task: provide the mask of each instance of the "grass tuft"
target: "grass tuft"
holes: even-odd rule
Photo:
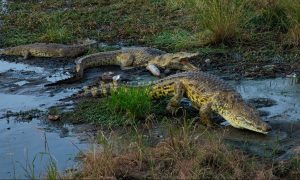
[[[111,109],[112,114],[113,113],[115,112],[119,113],[124,114],[131,119],[136,119],[144,117],[145,117],[150,114],[149,113],[151,109],[151,97],[147,88],[121,88],[111,94],[111,96],[108,100],[107,108]]]
[[[244,10],[243,7],[245,6],[241,3],[238,3],[238,1],[224,0],[215,0],[207,1],[201,0],[203,1],[195,1],[195,5],[197,8],[198,13],[197,17],[197,21],[201,28],[205,32],[210,32],[204,34],[210,38],[208,43],[212,44],[216,44],[225,42],[229,42],[238,37],[241,30]]]
[[[68,119],[72,119],[72,122],[90,122],[107,126],[109,127],[114,126],[128,125],[136,123],[141,119],[145,119],[149,115],[153,109],[153,107],[150,95],[148,89],[144,88],[121,88],[116,91],[112,93],[110,97],[99,99],[86,100],[79,103],[74,113],[71,117],[65,116]]]

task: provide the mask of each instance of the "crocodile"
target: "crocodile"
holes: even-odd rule
[[[260,117],[257,110],[253,107],[249,105],[242,99],[241,95],[228,84],[226,82],[215,76],[201,71],[190,71],[175,74],[159,80],[153,81],[149,87],[150,91],[150,95],[154,98],[159,98],[165,96],[172,96],[167,105],[167,111],[174,112],[179,107],[180,101],[183,97],[187,97],[191,101],[193,106],[199,110],[200,119],[207,125],[211,125],[212,122],[210,117],[212,112],[216,113],[223,117],[230,124],[235,128],[244,129],[266,134],[271,130],[271,126],[264,122]],[[97,96],[106,94],[121,86],[116,86],[117,84],[113,86],[102,83],[100,86],[85,89],[81,95],[90,95]],[[146,86],[144,85],[138,85],[135,87]]]
[[[54,58],[69,57],[76,57],[86,52],[89,47],[90,46],[96,43],[96,41],[88,39],[79,44],[69,45],[53,43],[36,43],[5,48],[4,49],[0,49],[0,55],[15,56],[23,56],[25,60],[26,59],[30,57],[50,57]]]
[[[48,86],[69,83],[77,81],[83,78],[84,72],[87,68],[97,67],[105,65],[117,65],[121,67],[121,69],[127,69],[133,67],[146,67],[152,74],[156,76],[160,76],[160,72],[157,67],[172,69],[181,70],[194,70],[199,69],[187,61],[193,57],[198,56],[198,53],[179,52],[177,53],[167,53],[163,51],[154,48],[146,47],[132,47],[130,48],[124,48],[120,50],[110,51],[97,53],[85,56],[75,60],[76,68],[75,75],[70,78],[66,79],[47,85]]]

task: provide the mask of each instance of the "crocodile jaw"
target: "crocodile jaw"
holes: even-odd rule
[[[228,106],[231,108],[224,108],[224,107],[219,109],[219,114],[230,123],[233,127],[241,129],[247,129],[251,131],[253,131],[264,134],[268,134],[268,133],[271,129],[271,128],[268,124],[263,121],[262,121],[257,112],[254,108],[248,106],[243,103],[237,103],[236,106]]]
[[[227,120],[233,127],[241,129],[245,129],[256,132],[264,134],[267,134],[271,131],[267,130],[269,131],[261,129],[260,129],[252,125],[248,124],[247,125],[242,123],[239,123],[238,125],[231,121],[231,122]],[[268,126],[268,129],[270,129],[270,126],[266,125]]]

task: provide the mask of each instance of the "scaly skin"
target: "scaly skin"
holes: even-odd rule
[[[167,53],[163,51],[157,49],[146,47],[136,47],[134,48],[125,48],[120,50],[104,52],[97,53],[85,56],[80,58],[75,61],[76,65],[76,71],[74,76],[68,79],[59,81],[55,83],[48,85],[55,85],[69,83],[77,81],[83,78],[84,70],[89,68],[102,66],[105,65],[117,65],[124,69],[131,67],[145,67],[149,68],[150,65],[154,65],[156,67],[166,68],[180,70],[196,70],[197,68],[188,62],[188,59],[194,57],[198,55],[198,53],[189,53],[185,52],[171,53]]]
[[[17,56],[23,56],[25,60],[26,59],[30,57],[50,57],[54,58],[69,57],[76,57],[82,54],[87,50],[89,46],[96,43],[97,42],[92,40],[88,40],[82,44],[70,45],[59,44],[53,43],[37,43],[25,45],[15,46],[17,47],[11,47],[0,50],[0,55]]]
[[[242,129],[246,129],[260,133],[267,134],[271,127],[266,123],[262,121],[258,114],[257,110],[247,105],[239,94],[235,90],[222,80],[215,76],[199,71],[193,71],[191,72],[185,72],[172,75],[160,80],[153,82],[150,88],[151,95],[155,98],[172,95],[173,96],[167,106],[167,110],[173,112],[179,107],[179,103],[183,96],[189,98],[195,108],[199,109],[200,119],[209,125],[211,123],[210,118],[210,114],[214,112],[220,115],[230,123],[234,127]],[[84,95],[91,94],[94,96],[106,94],[117,86],[103,86],[106,84],[102,84],[99,88],[95,87],[90,89],[86,89]]]

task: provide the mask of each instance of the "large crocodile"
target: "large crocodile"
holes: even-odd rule
[[[173,96],[170,100],[167,106],[167,111],[173,111],[179,107],[179,103],[183,96],[189,98],[195,108],[199,109],[200,119],[207,124],[211,124],[210,115],[213,111],[214,112],[220,115],[230,123],[233,127],[255,131],[260,133],[267,134],[272,128],[266,123],[262,121],[258,114],[257,110],[245,103],[239,93],[238,93],[230,86],[227,83],[215,76],[210,74],[198,71],[193,71],[189,72],[184,72],[172,75],[151,83],[150,88],[150,94],[155,98],[171,95]],[[101,86],[90,88],[85,90],[84,94],[101,95],[106,94],[116,87],[103,84]]]
[[[159,76],[160,73],[157,67],[173,69],[180,70],[196,70],[197,68],[187,61],[189,59],[198,55],[198,53],[189,53],[185,52],[171,53],[167,53],[163,51],[154,48],[144,47],[134,47],[132,48],[124,48],[119,50],[104,52],[97,53],[85,56],[80,58],[75,61],[76,67],[76,71],[74,76],[68,79],[62,80],[55,83],[48,85],[54,85],[68,83],[76,81],[81,79],[84,75],[84,71],[88,68],[97,67],[105,65],[117,65],[124,69],[132,67],[146,67],[153,75]]]
[[[26,59],[30,57],[50,57],[54,58],[69,57],[76,57],[86,52],[89,47],[90,46],[96,43],[96,41],[87,39],[83,42],[79,44],[70,45],[51,43],[36,43],[5,48],[4,49],[0,49],[0,55],[17,56],[23,56],[25,60]]]

